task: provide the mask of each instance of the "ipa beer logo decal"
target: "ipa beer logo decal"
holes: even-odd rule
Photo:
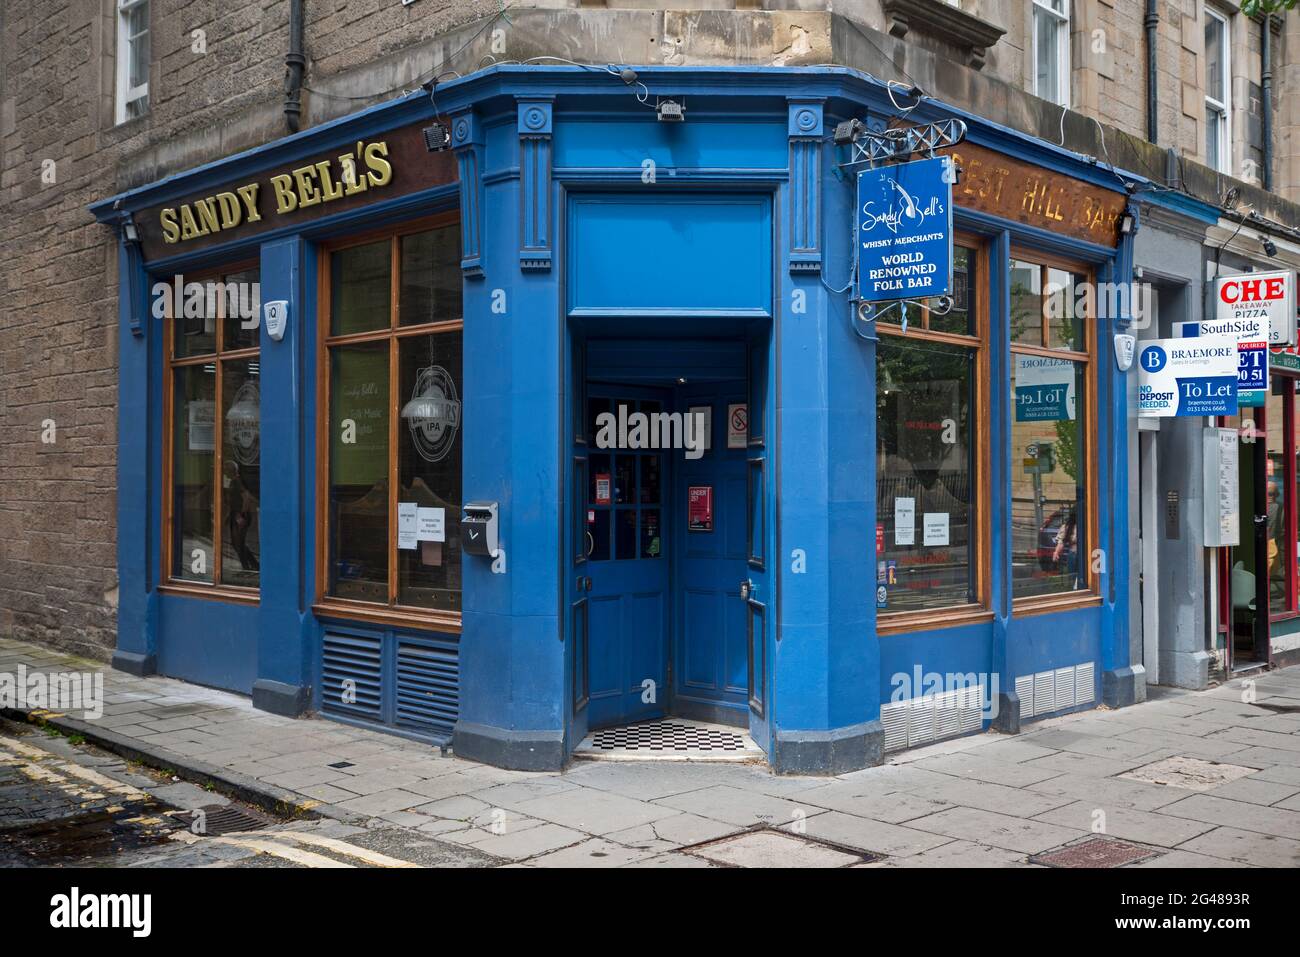
[[[452,377],[443,367],[435,365],[419,370],[406,417],[413,442],[421,457],[432,464],[441,461],[451,451],[461,423],[461,405]]]
[[[238,389],[231,407],[226,415],[227,434],[230,440],[235,460],[241,465],[251,467],[258,465],[260,456],[260,390],[256,381],[247,381]]]

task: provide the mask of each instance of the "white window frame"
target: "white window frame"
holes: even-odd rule
[[[1207,21],[1217,21],[1222,31],[1221,47],[1222,51],[1222,62],[1220,66],[1223,101],[1217,100],[1210,95],[1207,83],[1205,97],[1206,110],[1219,114],[1217,161],[1213,166],[1218,172],[1227,173],[1231,171],[1232,157],[1232,144],[1231,49],[1231,21],[1228,15],[1206,5],[1205,10]],[[1206,138],[1206,160],[1209,165],[1211,132],[1207,123]],[[1208,82],[1208,61],[1205,78]]]
[[[1063,10],[1057,9],[1053,0],[1032,0],[1031,24],[1032,80],[1035,95],[1066,108],[1070,107],[1071,91],[1070,46],[1070,0],[1061,3]],[[1048,97],[1039,88],[1038,80],[1040,56],[1037,24],[1040,16],[1050,18],[1056,24],[1057,82],[1059,97]]]
[[[147,16],[145,30],[135,37],[128,36],[129,12],[141,6],[147,7],[149,0],[116,0],[116,70],[115,123],[120,124],[132,118],[128,113],[128,106],[142,99],[147,100],[149,93],[147,77],[142,85],[130,86],[130,57],[132,44],[136,42],[149,43],[150,25]]]

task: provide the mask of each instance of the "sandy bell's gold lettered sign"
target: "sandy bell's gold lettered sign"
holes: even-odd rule
[[[394,178],[387,141],[357,142],[354,152],[302,166],[176,206],[163,208],[157,213],[162,240],[166,244],[181,243],[264,221],[262,199],[269,194],[274,199],[274,213],[267,214],[277,218],[316,206],[355,196],[390,184]]]

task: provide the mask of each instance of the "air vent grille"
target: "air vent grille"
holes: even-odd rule
[[[1071,709],[1077,706],[1092,703],[1095,699],[1095,662],[1087,662],[1076,665],[1017,677],[1015,681],[1016,694],[1020,703],[1020,715],[1022,719]]]
[[[985,695],[983,686],[971,686],[937,694],[884,704],[881,709],[881,718],[884,735],[884,750],[888,752],[916,746],[979,730],[983,725]]]

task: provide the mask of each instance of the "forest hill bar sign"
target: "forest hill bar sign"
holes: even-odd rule
[[[1127,203],[1127,195],[1055,173],[1037,165],[1020,161],[973,144],[965,143],[936,152],[953,156],[962,172],[959,183],[953,187],[953,200],[958,206],[1017,221],[1023,224],[1114,248],[1120,238],[1119,225]]]
[[[152,260],[307,221],[316,216],[352,209],[369,202],[398,196],[457,181],[455,159],[451,152],[428,154],[419,125],[411,125],[373,139],[357,141],[329,155],[315,157],[272,170],[256,178],[207,191],[204,195],[156,206],[137,216],[145,258]]]

